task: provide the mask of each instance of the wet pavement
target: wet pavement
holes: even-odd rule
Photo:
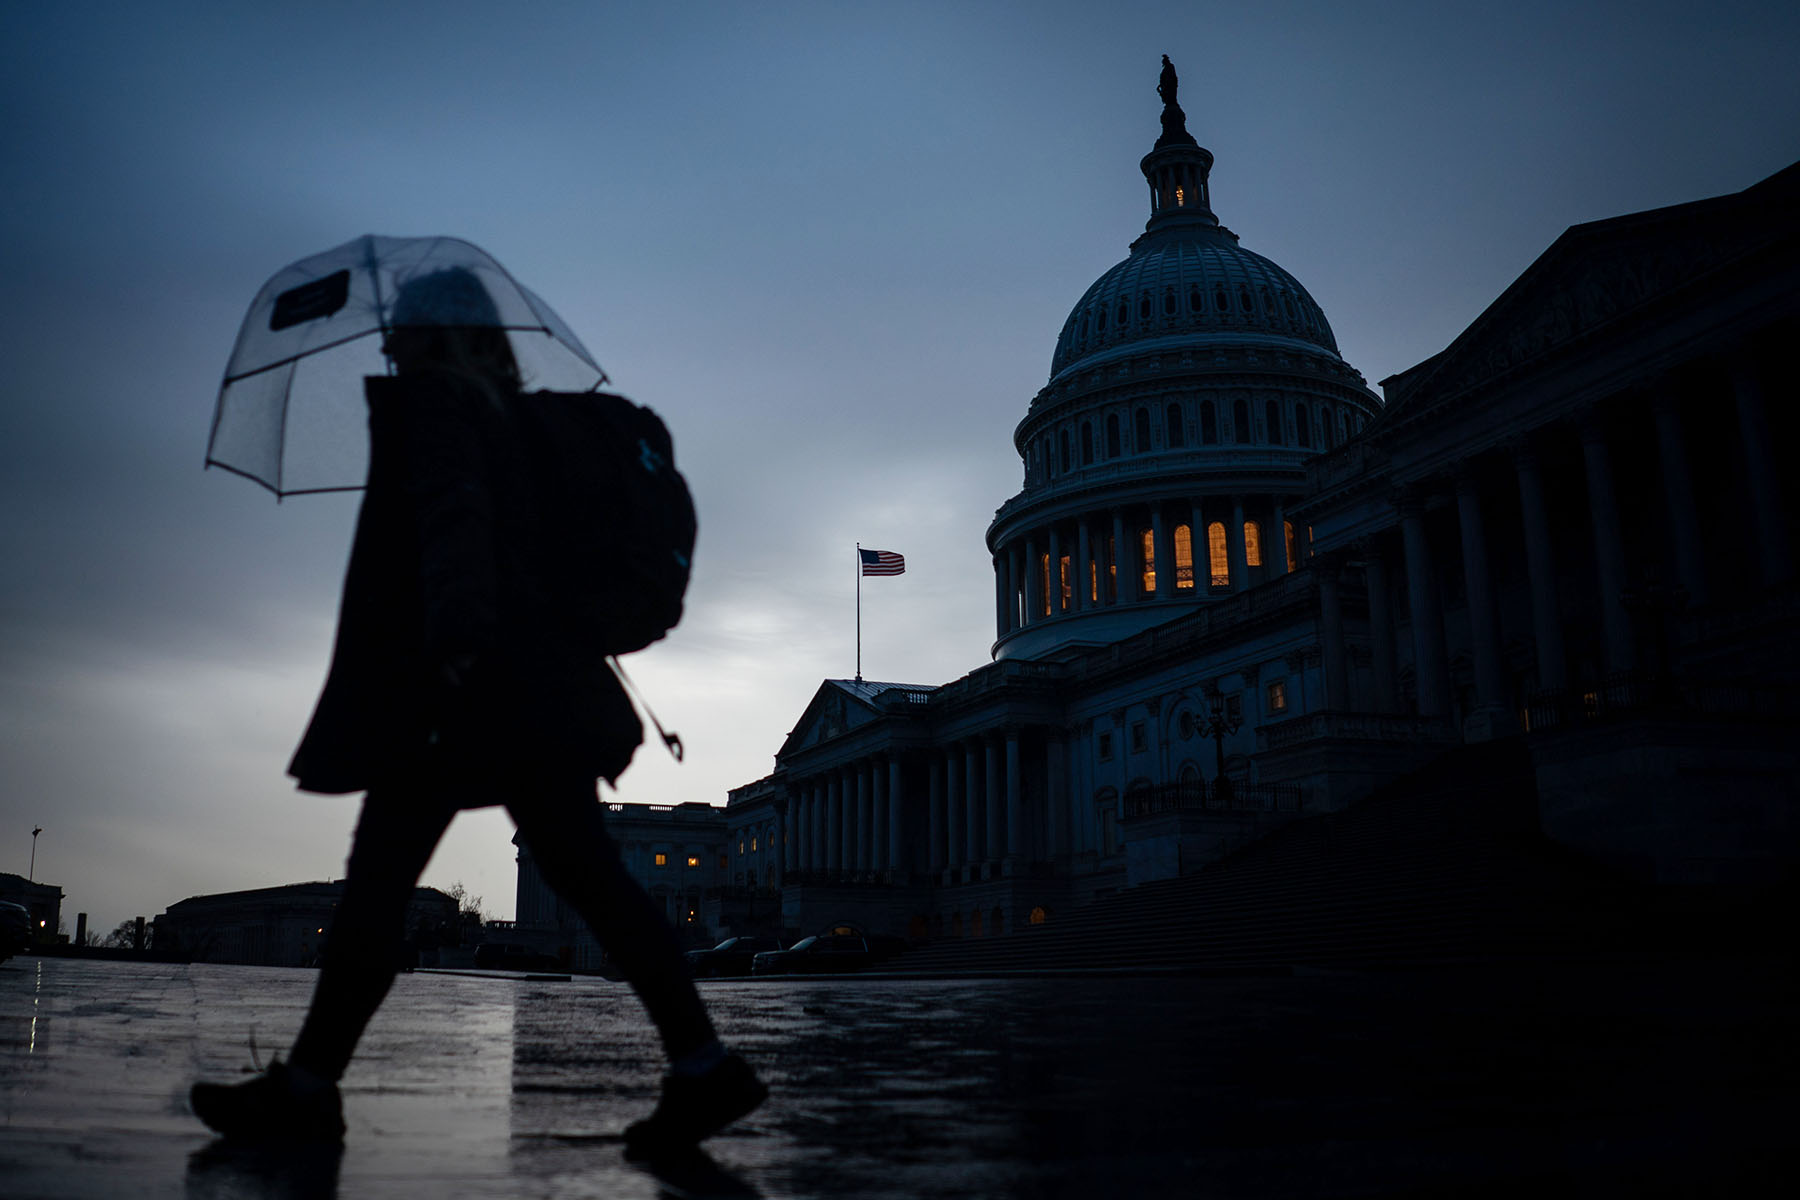
[[[311,971],[24,957],[0,963],[0,1194],[10,1198],[325,1196],[740,1197],[1257,1196],[1753,1194],[1790,1175],[1797,1061],[1789,963],[1746,959],[1203,979],[709,981],[701,985],[724,1035],[756,1065],[774,1090],[769,1104],[690,1160],[650,1169],[624,1159],[618,1133],[654,1103],[660,1061],[655,1040],[628,988],[601,980],[547,981],[418,973],[401,977],[343,1084],[348,1132],[342,1152],[241,1150],[215,1141],[188,1111],[184,1092],[194,1078],[233,1079],[289,1044],[313,985]]]

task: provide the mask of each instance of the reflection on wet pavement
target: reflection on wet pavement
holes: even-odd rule
[[[187,1111],[185,1089],[196,1078],[230,1079],[287,1047],[311,993],[310,971],[27,958],[0,964],[0,1191],[9,1197],[592,1196],[1315,1196],[1520,1190],[1563,1181],[1607,1192],[1709,1190],[1774,1167],[1793,1118],[1792,982],[1780,964],[1739,962],[1232,979],[1087,979],[1019,981],[718,981],[702,988],[722,1030],[761,1070],[774,1092],[767,1106],[686,1161],[645,1165],[624,1160],[619,1132],[655,1103],[661,1054],[629,988],[597,979],[550,982],[421,974],[402,976],[344,1083],[348,1137],[341,1155],[315,1149],[245,1150],[215,1142]]]

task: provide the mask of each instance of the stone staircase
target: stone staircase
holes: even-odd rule
[[[1532,768],[1521,738],[1456,749],[1345,811],[1300,819],[1199,872],[1122,891],[1049,923],[1000,936],[945,942],[911,952],[883,973],[894,976],[1046,974],[1060,972],[1257,972],[1309,966],[1354,969],[1574,953],[1603,940],[1620,915],[1621,884],[1559,853],[1537,831]]]

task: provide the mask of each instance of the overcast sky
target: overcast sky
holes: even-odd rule
[[[1211,191],[1223,223],[1298,277],[1328,314],[1345,357],[1373,383],[1443,348],[1569,224],[1743,189],[1800,156],[1800,6],[1788,3],[1227,4],[379,4],[7,4],[0,16],[0,198],[0,870],[25,873],[38,824],[37,871],[100,931],[192,894],[338,876],[358,799],[297,794],[282,772],[324,677],[356,499],[274,499],[246,480],[200,467],[219,376],[250,297],[283,264],[363,234],[454,234],[480,244],[561,312],[624,391],[665,415],[702,516],[688,618],[629,666],[690,753],[679,768],[647,745],[622,784],[626,801],[723,803],[727,788],[759,778],[821,679],[854,673],[854,543],[905,553],[907,574],[864,584],[864,676],[941,684],[989,661],[993,603],[984,527],[1022,480],[1010,433],[1045,376],[1067,310],[1143,228],[1148,194],[1136,164],[1158,135],[1158,55],[1174,58],[1191,131],[1217,156]],[[424,882],[464,882],[496,916],[514,914],[510,823],[494,809],[459,817]]]

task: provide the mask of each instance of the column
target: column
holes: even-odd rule
[[[1133,585],[1126,566],[1130,559],[1125,539],[1124,510],[1116,508],[1112,510],[1112,542],[1108,560],[1116,592],[1108,603],[1123,603],[1134,597]]]
[[[1515,450],[1514,465],[1520,494],[1521,512],[1532,607],[1539,687],[1548,691],[1566,687],[1566,658],[1561,620],[1557,600],[1557,584],[1551,535],[1536,454],[1528,447],[1522,446]]]
[[[1699,523],[1691,476],[1679,419],[1678,398],[1673,382],[1665,381],[1654,391],[1652,405],[1657,434],[1662,481],[1677,570],[1677,580],[1691,604],[1700,605],[1706,602],[1707,588]]]
[[[945,765],[942,751],[934,747],[928,751],[928,793],[926,869],[934,875],[940,874],[946,864],[946,839],[947,835],[945,781]]]
[[[1196,598],[1208,595],[1211,585],[1211,560],[1206,518],[1202,499],[1193,497],[1190,501],[1191,511],[1190,524]]]
[[[1003,825],[1006,814],[1003,769],[1003,744],[997,735],[988,735],[982,739],[985,762],[984,808],[986,820],[984,847],[984,861],[998,863],[1004,855],[1006,843]]]
[[[1419,713],[1424,716],[1442,716],[1447,710],[1444,682],[1446,667],[1441,615],[1436,587],[1431,576],[1431,563],[1424,524],[1422,498],[1411,496],[1401,502],[1402,529],[1414,646],[1414,665]]]
[[[1368,600],[1375,707],[1377,711],[1390,713],[1399,710],[1395,683],[1395,654],[1393,616],[1389,590],[1389,573],[1378,546],[1371,545],[1364,563],[1365,581]]]
[[[1293,569],[1289,562],[1287,554],[1286,523],[1284,504],[1278,495],[1272,499],[1271,514],[1272,526],[1264,533],[1264,546],[1265,578],[1280,578]]]
[[[1348,684],[1348,667],[1343,625],[1338,563],[1334,557],[1319,562],[1317,568],[1321,609],[1321,635],[1326,697],[1325,708],[1335,711],[1349,711],[1351,707]]]
[[[1023,583],[1021,568],[1021,549],[1016,540],[1007,550],[1008,588],[1007,594],[1008,630],[1015,630],[1021,626],[1022,591]]]
[[[1064,615],[1061,567],[1062,544],[1059,527],[1053,524],[1048,531],[1049,551],[1048,584],[1050,591],[1049,606],[1053,616]]]
[[[1070,809],[1069,782],[1067,770],[1068,741],[1064,730],[1057,729],[1049,732],[1045,740],[1046,817],[1045,848],[1046,859],[1054,860],[1070,852]]]
[[[952,871],[960,870],[966,860],[966,843],[964,835],[964,811],[966,807],[965,782],[961,749],[954,743],[945,749],[946,783],[946,867]]]
[[[1077,520],[1077,561],[1075,571],[1075,608],[1077,612],[1084,611],[1093,606],[1092,594],[1090,590],[1093,577],[1091,540],[1088,518],[1084,515]]]
[[[890,795],[889,790],[890,764],[878,757],[871,761],[872,805],[872,817],[870,831],[870,869],[880,872],[890,869]]]
[[[1019,734],[1017,730],[1008,729],[1005,736],[1005,843],[1007,857],[1017,860],[1026,852],[1023,843],[1024,821],[1022,811],[1021,767]]]
[[[1151,506],[1152,534],[1155,574],[1155,596],[1159,599],[1168,599],[1174,595],[1174,559],[1169,531],[1161,502],[1153,502]]]
[[[872,865],[873,800],[870,759],[860,760],[852,769],[855,779],[855,808],[851,832],[850,849],[854,870],[859,873],[867,872]]]
[[[1609,451],[1599,419],[1591,415],[1581,425],[1580,435],[1587,487],[1600,601],[1606,668],[1614,674],[1631,670],[1635,657],[1630,616],[1624,604],[1625,574],[1624,554],[1616,496],[1612,482]]]
[[[1003,637],[1010,631],[1007,613],[1007,570],[1004,551],[994,557],[996,617],[996,637]]]
[[[1024,624],[1029,625],[1043,620],[1043,603],[1041,594],[1042,574],[1035,535],[1030,535],[1024,540],[1024,567],[1025,585]]]
[[[1512,733],[1513,725],[1507,704],[1495,596],[1492,585],[1478,485],[1473,475],[1465,471],[1457,480],[1456,490],[1476,695],[1476,710],[1465,723],[1465,738],[1470,741],[1482,741]]]
[[[821,873],[828,868],[828,827],[829,805],[828,782],[824,777],[815,777],[811,784],[808,870]]]
[[[964,745],[965,864],[977,868],[983,860],[982,831],[983,819],[981,787],[982,765],[980,757],[980,741],[974,740]]]
[[[1734,358],[1731,368],[1731,380],[1745,459],[1745,474],[1751,497],[1753,526],[1758,545],[1754,549],[1761,582],[1772,585],[1786,580],[1794,574],[1794,563],[1781,503],[1781,489],[1773,442],[1768,428],[1763,391],[1753,352],[1747,348]]]
[[[888,808],[887,837],[887,869],[897,872],[910,871],[911,867],[905,852],[906,840],[906,797],[904,786],[903,764],[898,753],[889,756],[886,796]]]
[[[825,852],[826,856],[825,869],[834,874],[843,869],[843,777],[841,771],[833,769],[828,776],[828,807],[826,825]]]
[[[1231,500],[1231,520],[1227,530],[1231,583],[1231,591],[1243,591],[1249,585],[1246,551],[1243,528],[1245,521],[1244,501],[1242,495],[1232,495]]]
[[[780,812],[780,832],[782,847],[783,876],[794,874],[797,868],[799,847],[798,833],[802,794],[798,788],[790,788],[786,804]]]

